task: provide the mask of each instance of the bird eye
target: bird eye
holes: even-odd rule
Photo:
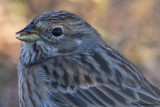
[[[55,37],[59,37],[59,36],[63,35],[63,31],[59,26],[58,28],[54,28],[52,31],[52,33]]]

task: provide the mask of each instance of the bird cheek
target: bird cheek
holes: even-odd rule
[[[63,43],[59,45],[59,52],[61,53],[65,53],[73,51],[77,48],[77,44],[75,42],[71,41],[67,41],[63,42]]]

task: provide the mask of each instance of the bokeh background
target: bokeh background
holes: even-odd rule
[[[136,65],[149,81],[158,87],[160,87],[160,5],[160,0],[0,0],[0,107],[18,107],[17,75],[16,66],[18,61],[18,57],[20,52],[21,42],[16,39],[15,33],[25,27],[30,19],[41,13],[49,11],[66,10],[75,13],[87,21],[100,32],[107,43],[118,50]]]

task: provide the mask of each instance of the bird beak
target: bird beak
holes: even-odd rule
[[[39,37],[38,33],[39,35],[38,31],[34,30],[33,29],[33,24],[29,24],[28,26],[16,33],[16,34],[20,34],[20,36],[16,37],[18,39],[22,41],[29,42],[38,41],[36,40],[40,39],[40,35]]]

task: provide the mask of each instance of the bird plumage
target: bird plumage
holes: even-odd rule
[[[143,106],[147,105],[154,106],[158,106],[160,103],[160,90],[148,82],[145,78],[135,66],[122,55],[117,51],[104,42],[99,33],[86,22],[79,17],[71,13],[64,11],[53,12],[45,13],[35,18],[29,23],[34,25],[33,29],[38,31],[41,39],[34,42],[23,42],[22,46],[22,50],[20,55],[18,67],[19,85],[19,102],[21,107],[88,107],[121,107],[138,105]],[[58,26],[63,29],[63,35],[59,37],[52,37],[51,30]]]

